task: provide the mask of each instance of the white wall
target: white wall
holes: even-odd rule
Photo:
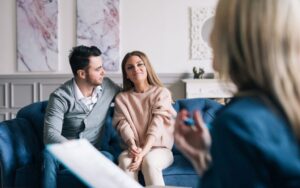
[[[140,50],[145,52],[149,57],[157,73],[192,73],[192,66],[199,66],[205,62],[193,61],[189,59],[190,50],[189,49],[189,25],[190,21],[189,16],[190,15],[189,8],[194,6],[199,7],[203,6],[214,7],[217,0],[212,0],[208,1],[204,0],[120,0],[121,40],[121,44],[120,53],[122,58],[126,52],[133,50]],[[0,74],[17,74],[16,67],[16,0],[0,0],[0,39],[1,43],[0,48]],[[62,74],[67,73],[71,73],[69,66],[67,57],[70,49],[76,45],[76,0],[59,0],[59,71],[54,73]]]

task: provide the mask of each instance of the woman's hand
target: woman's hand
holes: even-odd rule
[[[132,145],[128,148],[129,154],[132,158],[134,158],[141,153],[142,149],[141,148],[136,146],[137,145]]]
[[[210,160],[209,150],[211,145],[211,138],[209,132],[198,111],[194,112],[193,116],[195,124],[193,128],[184,124],[184,120],[188,118],[188,112],[185,110],[183,110],[178,113],[175,124],[175,130],[174,134],[176,147],[182,151],[184,155],[190,159],[194,166],[197,170],[200,175],[206,169],[208,164],[207,164]]]
[[[131,147],[129,147],[129,152],[132,157],[132,162],[128,168],[130,171],[134,171],[138,170],[142,162],[144,156],[150,151],[152,147],[154,142],[155,142],[155,137],[152,135],[148,135],[146,139],[145,144],[143,147],[143,148],[136,147],[136,145],[134,144],[131,145]],[[132,142],[130,143],[134,143],[136,142]]]
[[[142,153],[141,151],[139,154],[134,157],[133,156],[132,163],[129,165],[128,170],[131,171],[135,171],[139,170],[139,168],[142,162],[144,155],[143,151]]]
[[[129,166],[129,168],[128,166],[129,171],[134,171],[138,170],[143,158],[144,154],[142,152],[142,148],[136,146],[135,142],[133,141],[135,140],[130,140],[127,142],[128,148],[128,155],[132,158],[132,162]]]
[[[128,148],[129,157],[130,156],[133,158],[141,152],[141,148],[136,146],[135,142],[132,138],[132,140],[128,140],[127,142]]]

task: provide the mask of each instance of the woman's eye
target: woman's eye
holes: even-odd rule
[[[132,70],[133,68],[133,66],[129,66],[128,65],[127,70]]]
[[[145,63],[138,63],[134,65],[130,65],[125,69],[129,70],[133,70],[135,66],[136,67],[140,67],[139,68],[145,65],[143,64]]]

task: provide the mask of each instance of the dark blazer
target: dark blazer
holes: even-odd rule
[[[240,97],[234,99],[216,115],[216,119],[212,124],[212,128],[211,133],[213,141],[211,151],[213,162],[210,170],[206,172],[202,180],[202,187],[226,187],[230,188],[241,187],[245,188],[282,187],[300,187],[300,148],[299,143],[292,131],[290,125],[284,116],[277,107],[266,103],[257,97]]]

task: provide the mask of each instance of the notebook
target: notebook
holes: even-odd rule
[[[91,187],[101,187],[118,188],[122,187],[139,188],[143,187],[137,182],[128,176],[117,166],[113,162],[108,159],[95,148],[85,139],[80,139],[78,140],[73,140],[58,144],[51,144],[46,146],[47,150],[52,154],[65,166],[88,186]]]

